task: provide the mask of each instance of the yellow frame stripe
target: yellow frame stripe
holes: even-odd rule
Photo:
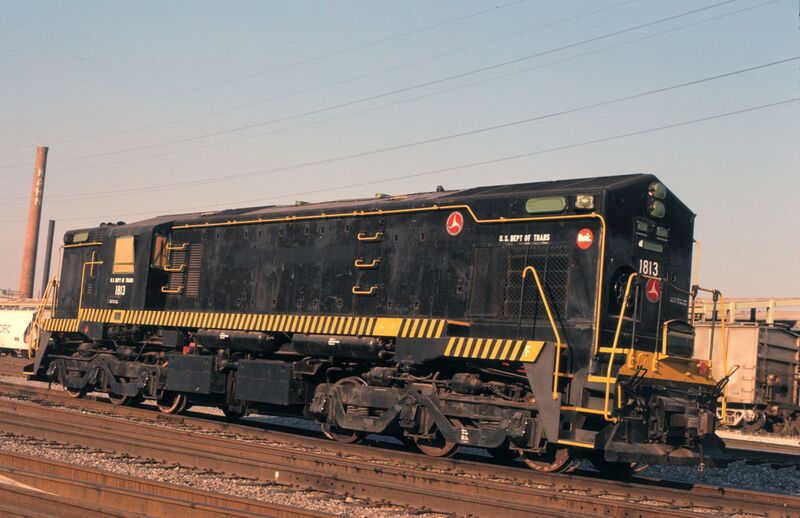
[[[506,342],[502,352],[499,358],[500,360],[504,360],[508,359],[508,354],[510,349],[513,342],[513,340],[508,339]]]
[[[453,356],[458,357],[460,356],[460,354],[465,338],[461,337],[463,338],[458,338],[455,351],[454,350]]]
[[[463,357],[468,358],[470,357],[470,354],[471,350],[474,340],[473,338],[468,338],[466,344],[463,354]]]
[[[417,335],[416,336],[417,329],[420,323],[420,319],[413,319],[412,325],[411,328],[409,335],[411,337],[416,337]]]
[[[517,340],[514,347],[513,351],[508,359],[516,361],[518,358],[518,354],[520,350],[523,340]]]

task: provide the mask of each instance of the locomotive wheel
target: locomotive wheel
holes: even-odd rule
[[[646,469],[651,465],[646,464],[606,461],[603,457],[602,452],[590,456],[589,459],[593,466],[602,473],[611,477],[618,478],[627,478]]]
[[[511,449],[508,441],[506,441],[498,447],[492,448],[487,448],[487,450],[493,458],[499,461],[504,462],[510,462],[515,460],[520,457],[520,452],[517,450]]]
[[[130,396],[125,395],[121,395],[115,394],[110,391],[106,394],[111,403],[116,406],[124,406],[129,405],[133,403],[135,398]],[[127,383],[128,379],[123,377],[118,380],[120,382]]]
[[[222,409],[224,415],[226,419],[233,421],[243,418],[247,413],[243,410],[236,411],[225,408]]]
[[[320,426],[323,433],[328,438],[342,443],[349,444],[356,443],[362,440],[367,434],[361,431],[344,429],[328,423],[322,423]],[[351,377],[343,378],[337,381],[335,385],[366,385],[367,383],[356,375]]]
[[[87,392],[86,389],[73,389],[66,386],[64,386],[64,391],[71,397],[77,399],[84,397]]]
[[[779,435],[783,433],[786,427],[785,425],[786,421],[780,417],[772,417],[768,419],[765,427],[767,431],[773,434]]]
[[[71,397],[77,399],[84,397],[89,390],[85,387],[81,389],[76,389],[70,388],[64,385],[64,389],[67,394]],[[70,356],[75,357],[79,357],[82,355],[76,351]],[[66,375],[66,372],[63,373]]]
[[[125,406],[129,404],[131,400],[130,396],[124,395],[119,395],[108,392],[107,396],[110,402],[115,406]]]
[[[163,413],[170,414],[178,414],[184,411],[187,405],[187,399],[185,395],[174,392],[164,392],[158,400],[156,401],[158,409]]]
[[[569,448],[550,446],[545,454],[535,454],[528,452],[523,452],[522,456],[525,463],[531,468],[539,472],[554,473],[562,473],[572,471],[578,467],[579,462]]]
[[[767,418],[765,413],[761,411],[757,411],[755,416],[752,421],[745,421],[743,424],[743,430],[748,433],[754,433],[759,431],[763,429],[767,421]]]
[[[447,457],[454,453],[458,445],[456,443],[448,441],[443,437],[440,431],[437,428],[434,433],[434,439],[415,438],[415,445],[420,451],[429,456],[436,457]]]
[[[436,428],[432,439],[418,438],[414,438],[415,445],[420,451],[429,456],[436,457],[447,457],[451,455],[456,451],[458,444],[446,440],[439,430]],[[462,428],[463,424],[458,419],[450,419],[450,421],[456,428]]]

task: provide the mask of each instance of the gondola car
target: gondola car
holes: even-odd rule
[[[694,214],[653,175],[636,174],[392,196],[163,216],[131,224],[111,224],[66,232],[54,317],[45,322],[34,368],[78,398],[88,390],[104,390],[117,405],[149,398],[165,412],[178,412],[192,404],[217,405],[232,419],[250,413],[303,416],[318,421],[326,436],[351,443],[370,433],[392,435],[430,455],[448,455],[459,445],[479,446],[502,458],[522,457],[534,470],[561,471],[574,467],[578,458],[588,458],[602,469],[626,470],[636,464],[725,465],[725,457],[714,431],[716,402],[722,383],[711,378],[708,362],[692,358],[693,328],[687,322]]]

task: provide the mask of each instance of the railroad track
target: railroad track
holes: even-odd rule
[[[146,422],[135,422],[95,415],[85,415],[59,408],[47,408],[26,402],[0,400],[0,430],[17,434],[202,468],[268,481],[275,481],[441,511],[474,516],[597,516],[697,516],[696,511],[735,515],[746,514],[771,517],[800,515],[800,498],[790,496],[697,485],[693,486],[640,478],[630,482],[607,480],[586,474],[560,475],[543,475],[527,469],[459,459],[434,459],[384,448],[344,445],[318,439],[183,416],[169,416],[135,408],[120,408],[90,400],[63,401],[63,392],[1,383],[2,393],[65,403]],[[154,426],[153,420],[191,429],[179,429]]]
[[[17,512],[27,517],[32,512],[48,515],[57,509],[56,515],[83,518],[90,516],[135,516],[168,517],[187,515],[198,518],[272,516],[280,518],[296,518],[327,517],[332,515],[197,490],[190,488],[146,480],[8,452],[0,452],[0,510],[6,515]],[[61,508],[65,502],[69,504],[66,511]]]
[[[23,368],[27,365],[33,362],[33,360],[26,358],[10,356],[0,356],[0,376],[13,376],[22,377],[26,375],[23,372]]]

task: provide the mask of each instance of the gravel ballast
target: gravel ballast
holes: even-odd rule
[[[640,476],[669,480],[681,483],[698,484],[746,489],[791,495],[800,495],[800,477],[795,467],[774,467],[769,464],[748,464],[743,461],[730,463],[729,468],[707,468],[702,472],[693,467],[663,466],[653,466],[642,472]],[[339,511],[331,511],[326,508],[319,508],[324,511],[355,516],[400,516],[409,511],[398,507],[373,507],[364,502],[356,504],[355,500],[313,491],[310,496],[302,496],[309,491],[293,489],[282,486],[278,489],[273,488],[268,491],[261,487],[266,493],[278,492],[283,500],[265,500],[294,506],[293,500],[285,495],[293,492],[298,494],[298,502],[317,502],[318,506],[320,500],[333,501],[345,506]],[[252,416],[243,420],[242,425],[252,420],[263,425],[266,421],[274,425],[312,429],[317,429],[313,422],[298,419],[267,416]],[[722,432],[721,437],[729,436],[754,440],[768,439],[764,442],[776,442],[798,444],[798,438],[774,438],[755,436],[747,436],[740,433]],[[214,481],[205,480],[210,477],[201,476],[197,479],[192,478],[191,487],[216,491],[213,487]],[[220,411],[214,408],[192,407],[192,413],[204,413],[219,415]],[[0,376],[0,380],[13,383],[19,383],[20,379]],[[483,450],[468,448],[469,452],[474,455],[486,455]],[[258,439],[238,436],[237,439],[247,441],[259,441]],[[203,479],[208,486],[194,486]],[[26,384],[47,386],[37,382],[22,382]],[[223,490],[228,491],[227,483],[223,483]],[[590,464],[584,463],[584,468],[591,469]],[[419,515],[411,510],[410,515]],[[232,492],[228,494],[240,495],[240,493]],[[289,449],[295,449],[290,445],[286,445]],[[162,469],[154,473],[164,473]],[[249,497],[246,493],[240,496]]]

